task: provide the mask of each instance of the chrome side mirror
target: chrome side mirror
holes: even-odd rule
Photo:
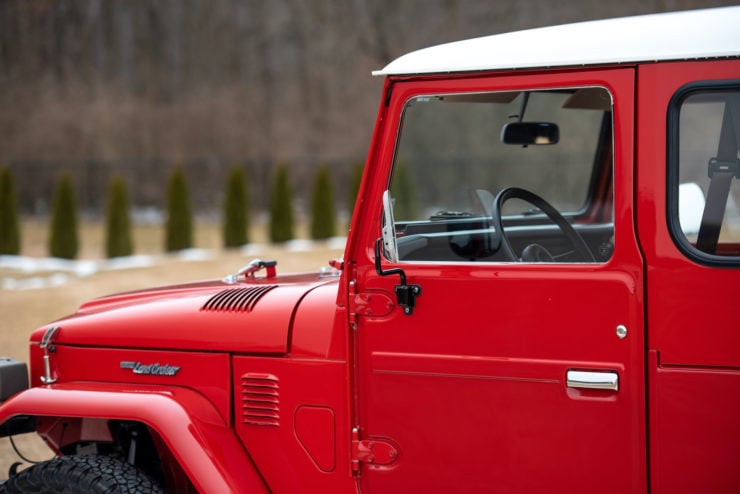
[[[398,262],[398,251],[395,233],[395,227],[393,213],[393,207],[389,189],[385,190],[382,197],[383,213],[382,235],[383,253],[388,260],[394,263]]]

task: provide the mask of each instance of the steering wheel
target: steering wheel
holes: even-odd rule
[[[556,224],[572,244],[584,262],[596,262],[593,254],[583,239],[568,221],[551,205],[541,197],[529,191],[515,187],[509,187],[499,192],[494,200],[492,210],[492,222],[504,253],[510,260],[519,261],[526,260],[516,255],[503,227],[502,210],[504,203],[508,200],[514,198],[526,201],[546,214],[549,219]],[[528,246],[525,250],[536,250],[536,260],[543,260],[543,257],[551,256],[547,252],[545,248],[537,244],[532,244],[536,249],[528,249],[533,246]]]

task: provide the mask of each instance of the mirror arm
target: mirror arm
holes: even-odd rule
[[[408,285],[405,272],[400,268],[394,268],[383,271],[381,265],[380,254],[380,247],[382,242],[382,238],[377,238],[375,246],[375,269],[377,274],[381,276],[399,275],[400,279],[400,284],[395,286],[395,291],[398,305],[403,308],[404,314],[408,315],[412,314],[415,306],[416,298],[421,295],[421,285]]]

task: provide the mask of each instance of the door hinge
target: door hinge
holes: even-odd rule
[[[352,471],[359,474],[361,462],[374,465],[388,465],[394,462],[398,457],[398,451],[395,446],[386,440],[378,439],[367,439],[361,440],[360,435],[359,428],[355,427],[352,431],[351,454]]]
[[[384,292],[378,291],[358,292],[356,281],[352,280],[349,284],[349,312],[350,324],[353,329],[357,329],[357,316],[372,316],[376,317],[388,315],[392,312],[394,305],[392,298]]]

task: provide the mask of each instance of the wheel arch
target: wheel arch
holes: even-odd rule
[[[199,492],[267,492],[265,485],[250,457],[230,428],[210,402],[197,392],[183,388],[175,388],[87,383],[64,383],[50,386],[33,388],[18,394],[0,406],[0,425],[12,418],[20,416],[42,417],[64,417],[84,419],[101,419],[139,422],[155,432]]]

